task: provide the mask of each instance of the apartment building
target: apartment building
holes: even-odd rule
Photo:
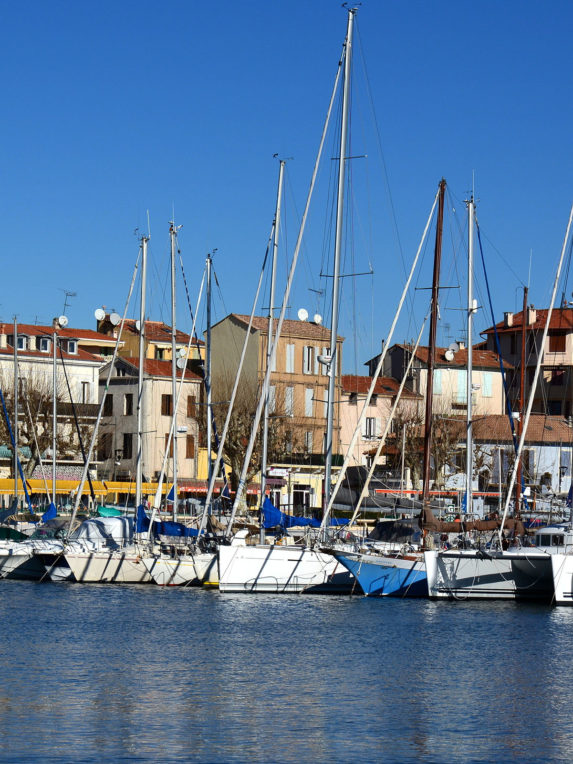
[[[495,332],[499,335],[502,357],[510,366],[511,371],[508,375],[510,397],[515,410],[518,406],[520,391],[520,373],[522,353],[522,340],[525,330],[525,343],[523,347],[525,358],[524,400],[528,399],[538,359],[541,354],[541,371],[533,402],[533,412],[570,418],[573,414],[573,308],[567,307],[557,308],[553,310],[546,340],[542,348],[542,338],[548,315],[548,310],[530,307],[524,312],[515,313],[505,312],[503,320],[483,333],[486,338],[484,345],[490,352],[496,348]]]

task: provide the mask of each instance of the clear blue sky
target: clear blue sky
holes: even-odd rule
[[[2,2],[0,23],[2,75],[2,157],[0,183],[1,320],[46,323],[63,311],[66,290],[76,292],[67,310],[71,326],[93,327],[95,307],[123,308],[138,246],[134,230],[146,231],[148,212],[151,231],[150,318],[168,320],[168,220],[183,224],[179,242],[194,301],[207,252],[213,249],[220,288],[215,299],[215,319],[231,311],[248,313],[273,214],[278,166],[273,154],[289,157],[283,256],[291,255],[345,31],[346,13],[338,0],[257,0],[69,2]],[[570,2],[484,1],[479,3],[365,0],[358,13],[351,150],[368,158],[352,160],[352,225],[348,225],[344,272],[375,270],[374,276],[345,279],[340,333],[346,336],[345,369],[358,372],[386,335],[404,278],[403,262],[411,262],[440,177],[445,176],[450,190],[445,259],[442,283],[462,288],[447,291],[442,311],[441,342],[462,336],[464,201],[474,183],[497,320],[505,310],[519,310],[531,260],[531,303],[546,306],[573,196],[570,34],[573,27],[573,6]],[[316,292],[328,283],[319,276],[329,244],[330,219],[325,207],[336,148],[331,140],[292,301],[291,317],[301,307],[329,314]],[[413,338],[428,294],[419,290],[394,339]],[[429,286],[430,247],[417,285]],[[179,298],[181,328],[190,328],[182,291]],[[490,325],[489,316],[480,310],[477,329]]]

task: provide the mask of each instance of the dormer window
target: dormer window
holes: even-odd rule
[[[48,353],[50,351],[51,343],[50,338],[46,337],[40,337],[39,340],[39,348],[40,352]]]
[[[26,350],[28,345],[28,337],[24,335],[17,335],[17,348],[20,350]]]
[[[77,340],[73,339],[69,339],[67,342],[67,352],[70,354],[77,354],[78,350],[78,347]]]

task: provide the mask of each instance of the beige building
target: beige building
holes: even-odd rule
[[[386,428],[399,388],[397,380],[387,377],[378,377],[375,388],[351,456],[350,466],[357,465],[370,467],[372,459],[371,453],[376,450],[378,443]],[[346,454],[363,410],[372,381],[370,376],[342,375],[341,382],[342,391],[340,411],[341,435],[342,454]],[[404,389],[400,400],[419,403],[422,399],[420,395]],[[379,460],[380,465],[386,465],[386,457],[382,454]],[[389,432],[393,432],[392,425]]]
[[[526,312],[525,321],[525,383],[524,400],[527,401],[539,355],[542,354],[541,372],[533,403],[533,412],[570,418],[573,414],[573,308],[567,307],[553,309],[545,347],[541,347],[543,333],[547,320],[548,310],[529,307]],[[512,405],[515,411],[519,406],[520,374],[524,316],[522,311],[518,313],[506,312],[503,321],[499,323],[495,327],[499,336],[502,356],[513,368],[508,376]],[[485,347],[490,350],[495,349],[495,333],[493,327],[484,332],[486,336]]]
[[[137,399],[139,362],[137,358],[118,358],[106,396],[100,430],[99,446],[100,471],[103,479],[114,480],[135,481],[137,448]],[[145,481],[156,480],[160,474],[172,420],[173,406],[171,361],[146,359],[144,363],[142,406],[142,470]],[[198,437],[197,407],[200,401],[202,383],[199,376],[186,369],[177,415],[176,447],[178,475],[180,480],[192,480],[197,477]],[[100,386],[102,393],[107,379],[108,369],[107,365],[100,373]],[[173,471],[173,450],[166,468],[170,476]],[[179,369],[177,376],[179,381],[182,373]]]
[[[56,381],[58,445],[56,457],[56,479],[61,480],[79,478],[83,470],[83,462],[73,419],[74,410],[83,431],[83,438],[88,440],[98,412],[99,372],[107,355],[113,351],[116,340],[99,332],[69,327],[17,324],[15,332],[13,323],[0,323],[0,377],[2,389],[12,418],[15,359],[14,354],[16,334],[18,377],[20,381],[19,426],[19,446],[21,450],[21,460],[24,464],[36,450],[36,444],[44,452],[45,470],[51,476],[52,418],[52,408],[54,381],[54,341],[56,341]],[[12,460],[6,459],[0,466],[0,477],[13,474]],[[31,477],[42,477],[41,468],[37,465]],[[11,447],[7,436],[5,445]]]
[[[327,367],[319,361],[328,354],[330,332],[326,327],[312,322],[285,320],[279,340],[275,362],[271,375],[269,392],[271,416],[284,419],[286,429],[291,431],[290,450],[287,443],[287,453],[309,458],[323,456],[326,427],[326,408],[328,381]],[[250,317],[243,315],[231,314],[212,327],[212,371],[214,387],[224,379],[231,386],[235,377]],[[241,379],[242,384],[259,388],[265,375],[268,334],[268,318],[254,317]],[[339,453],[340,432],[339,417],[340,395],[340,373],[343,338],[339,337],[337,349],[338,364],[336,378],[335,421],[332,452]]]
[[[433,411],[437,414],[463,414],[467,409],[467,374],[468,352],[462,343],[458,343],[458,351],[449,354],[448,348],[436,348],[433,391]],[[503,414],[505,410],[505,397],[498,355],[491,350],[474,348],[472,354],[472,405],[473,417],[491,414]],[[401,381],[406,371],[414,347],[406,344],[397,344],[389,348],[384,367],[384,373]],[[427,383],[428,347],[418,347],[406,384],[411,391],[425,397]],[[506,370],[513,371],[512,365],[505,363]]]
[[[172,328],[162,322],[147,320],[145,324],[144,345],[145,358],[153,360],[172,360]],[[119,355],[128,358],[135,358],[139,356],[139,321],[132,319],[126,319],[122,334]],[[106,314],[104,318],[98,322],[98,332],[117,338],[119,334],[120,325],[111,322],[110,315]],[[198,339],[193,341],[187,357],[191,360],[201,360],[204,356],[204,344],[202,340]],[[189,344],[189,335],[177,329],[176,334],[176,352],[186,351]]]

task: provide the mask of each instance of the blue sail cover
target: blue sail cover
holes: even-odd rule
[[[49,520],[55,518],[57,515],[57,511],[56,507],[52,501],[48,508],[41,517],[41,522],[45,523]]]
[[[180,523],[169,521],[155,521],[153,524],[153,536],[161,535],[177,537],[196,537],[198,533],[197,529],[188,527]],[[150,518],[148,518],[143,505],[139,505],[137,512],[135,533],[140,533],[149,531],[150,523]]]
[[[267,496],[264,501],[262,509],[263,515],[263,528],[270,529],[279,526],[283,528],[306,526],[317,528],[321,525],[320,521],[314,518],[309,518],[285,514],[274,506]],[[329,524],[333,526],[348,524],[348,520],[338,520],[332,517]]]

